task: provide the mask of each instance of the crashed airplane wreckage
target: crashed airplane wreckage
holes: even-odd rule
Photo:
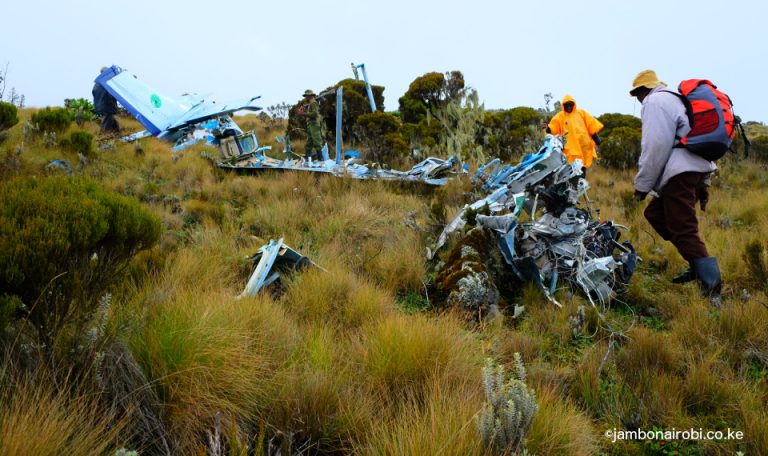
[[[272,240],[257,251],[250,259],[256,265],[242,293],[237,297],[238,299],[255,295],[261,290],[280,280],[284,276],[311,266],[323,269],[297,251],[286,245],[281,237],[278,241]]]
[[[265,155],[271,146],[260,146],[254,131],[243,132],[231,117],[235,112],[243,110],[258,111],[262,109],[254,104],[258,96],[223,104],[219,104],[196,95],[186,95],[176,98],[163,95],[151,88],[129,72],[117,66],[111,66],[97,77],[95,82],[102,86],[147,129],[123,138],[126,142],[152,136],[173,143],[173,150],[180,150],[202,141],[217,146],[224,160],[217,165],[222,168],[252,171],[257,170],[291,170],[329,174],[359,179],[373,179],[421,182],[432,185],[445,185],[458,162],[454,156],[447,160],[430,157],[406,171],[382,169],[357,163],[354,157],[344,159],[341,149],[342,104],[343,87],[337,89],[336,136],[335,160],[329,158],[327,145],[323,150],[323,160],[315,161],[293,157],[290,148],[286,148],[286,157],[281,160]]]
[[[580,159],[569,164],[563,154],[564,138],[549,135],[538,152],[527,156],[516,166],[504,165],[497,159],[478,169],[472,178],[489,195],[464,207],[439,236],[435,251],[442,248],[451,234],[460,231],[468,222],[476,226],[459,240],[439,272],[438,283],[448,295],[448,302],[460,303],[469,309],[492,312],[497,308],[501,294],[498,289],[513,286],[508,282],[531,282],[536,284],[551,302],[559,306],[554,294],[562,285],[583,292],[594,306],[596,300],[603,306],[614,297],[618,287],[628,283],[638,260],[635,250],[627,240],[619,244],[619,224],[593,219],[590,207],[577,207],[578,200],[584,197],[589,186],[584,178]],[[432,259],[436,252],[428,251],[428,258]],[[523,212],[527,213],[529,221],[523,221]]]

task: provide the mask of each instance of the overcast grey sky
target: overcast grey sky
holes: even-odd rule
[[[543,93],[551,92],[558,99],[568,92],[574,96],[580,106],[595,115],[615,111],[639,115],[640,108],[627,93],[635,73],[646,68],[655,69],[662,80],[675,87],[684,78],[709,78],[727,92],[734,101],[736,113],[746,120],[768,121],[766,107],[768,8],[766,1],[646,1],[551,0],[546,2],[394,0],[373,2],[364,0],[300,1],[170,1],[12,0],[3,4],[0,32],[0,65],[9,62],[8,83],[26,96],[28,106],[63,105],[63,98],[90,97],[93,80],[102,66],[118,64],[168,96],[185,92],[213,93],[219,101],[261,94],[264,106],[282,102],[296,103],[305,89],[321,90],[351,75],[350,62],[365,63],[372,83],[385,86],[386,110],[397,110],[397,101],[413,79],[429,71],[460,70],[489,109],[543,105]]]

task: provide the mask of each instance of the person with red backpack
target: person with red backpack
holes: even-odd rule
[[[684,96],[668,90],[651,69],[637,73],[629,93],[641,102],[642,140],[637,174],[634,181],[636,201],[643,201],[649,193],[654,197],[644,211],[644,216],[659,235],[673,244],[690,267],[672,280],[675,284],[698,280],[702,294],[710,298],[713,304],[719,305],[722,282],[717,259],[711,256],[699,233],[696,202],[704,212],[709,197],[708,190],[711,173],[718,168],[713,162],[688,148],[686,140],[698,141],[691,135],[693,117],[689,118],[690,107],[686,105]]]

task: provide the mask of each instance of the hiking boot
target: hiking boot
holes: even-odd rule
[[[686,283],[692,281],[696,279],[696,274],[692,267],[688,267],[688,268],[677,275],[671,279],[671,283],[680,284]]]
[[[702,295],[709,298],[713,305],[719,305],[720,299],[720,294],[722,285],[721,276],[716,257],[707,257],[694,260],[691,263],[692,267],[699,282],[700,288]]]

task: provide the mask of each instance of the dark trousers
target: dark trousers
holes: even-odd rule
[[[706,192],[706,179],[709,173],[687,172],[672,177],[664,187],[661,196],[653,199],[644,211],[644,216],[659,235],[664,239],[672,243],[684,259],[690,262],[697,259],[710,256],[698,230],[698,223],[695,205]]]
[[[120,131],[120,128],[114,114],[104,114],[102,117],[101,128],[101,133],[117,132],[116,133]]]

